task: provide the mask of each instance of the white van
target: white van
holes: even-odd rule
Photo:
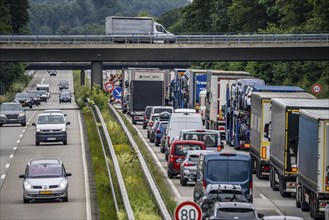
[[[175,139],[178,139],[180,134],[181,130],[190,129],[204,129],[202,121],[202,118],[200,114],[190,113],[173,113],[171,116],[167,130],[166,151],[170,146],[171,142]]]

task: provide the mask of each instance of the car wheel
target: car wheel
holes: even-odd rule
[[[134,120],[131,122],[135,125],[136,125],[136,121]]]
[[[70,102],[71,104],[71,101]]]
[[[4,126],[2,125],[4,124],[0,124],[0,127]]]
[[[23,123],[20,125],[25,126],[26,126],[26,123]]]
[[[183,176],[181,185],[183,186],[187,186],[187,181]]]
[[[68,202],[68,196],[64,196],[66,197],[63,197],[62,202]]]
[[[66,145],[67,145],[67,141],[63,141],[63,144]]]
[[[165,151],[163,147],[161,147],[160,152],[162,153],[166,152]]]
[[[30,105],[29,108],[32,109],[32,105]]]
[[[30,200],[26,198],[23,197],[23,203],[29,203]]]
[[[36,146],[39,146],[40,144],[40,142],[38,141],[36,141]]]
[[[143,124],[143,129],[146,129],[146,125]]]
[[[152,135],[150,138],[150,142],[153,143],[155,142],[154,137]]]
[[[159,141],[157,140],[155,140],[155,146],[159,146]]]
[[[167,175],[168,173],[168,178],[171,179],[173,179],[173,173],[168,170]]]

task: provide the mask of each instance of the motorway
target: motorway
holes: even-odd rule
[[[287,198],[283,198],[278,191],[273,191],[270,187],[270,182],[267,180],[259,180],[254,173],[253,178],[253,203],[257,210],[257,212],[266,216],[273,215],[286,215],[302,217],[305,220],[312,219],[309,214],[309,212],[303,212],[295,206],[295,197]],[[193,201],[193,195],[194,183],[189,182],[187,186],[181,186],[179,182],[179,176],[172,179],[168,179],[168,184],[172,189],[173,195],[178,203],[189,200],[189,201]],[[167,177],[167,162],[163,153],[160,152],[160,147],[156,147],[154,143],[150,143],[147,138],[147,130],[142,128],[142,124],[138,124],[135,126],[139,132],[140,136],[142,136],[147,144],[153,151],[155,153],[157,162],[162,166],[160,170]],[[231,147],[226,145],[222,152],[237,152]],[[238,151],[240,153],[249,154],[249,151]]]
[[[38,106],[34,106],[26,111],[27,121],[27,127],[22,127],[19,125],[5,125],[0,128],[0,170],[1,174],[0,191],[0,219],[90,219],[90,205],[89,186],[87,173],[82,125],[79,112],[73,98],[71,103],[65,103],[59,104],[59,92],[58,85],[59,79],[65,79],[69,81],[71,91],[73,92],[73,82],[72,71],[58,71],[57,76],[49,76],[46,71],[37,71],[26,89],[35,89],[37,83],[46,83],[50,85],[51,97],[46,104],[45,102]],[[25,168],[28,161],[33,158],[43,158],[45,157],[58,157],[63,161],[67,171],[73,174],[69,179],[69,195],[68,202],[64,203],[57,201],[48,201],[32,202],[29,204],[23,204],[23,192],[22,187],[23,179],[18,178],[18,174],[24,174]],[[46,109],[62,109],[67,115],[67,121],[72,122],[68,127],[68,145],[62,145],[62,143],[41,143],[39,147],[35,145],[35,128],[31,124],[36,121],[37,114]]]

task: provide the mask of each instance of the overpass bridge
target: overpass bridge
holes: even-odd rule
[[[92,82],[101,82],[102,79],[101,74],[103,66],[103,62],[183,62],[206,61],[282,61],[305,60],[329,60],[329,34],[274,34],[252,35],[181,35],[175,36],[174,42],[167,44],[151,43],[155,40],[148,36],[150,43],[145,43],[145,37],[131,35],[124,38],[122,43],[115,43],[122,40],[110,35],[0,35],[0,62],[91,62],[92,76]]]

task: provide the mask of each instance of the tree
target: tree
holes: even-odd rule
[[[14,33],[18,33],[27,32],[27,25],[29,21],[29,16],[28,12],[29,6],[28,0],[10,0],[9,2],[10,6],[11,22],[12,28],[12,32]]]
[[[0,0],[0,9],[1,13],[0,18],[0,33],[4,34],[9,33],[10,33],[12,29],[11,25],[11,21],[10,6],[7,0]]]

